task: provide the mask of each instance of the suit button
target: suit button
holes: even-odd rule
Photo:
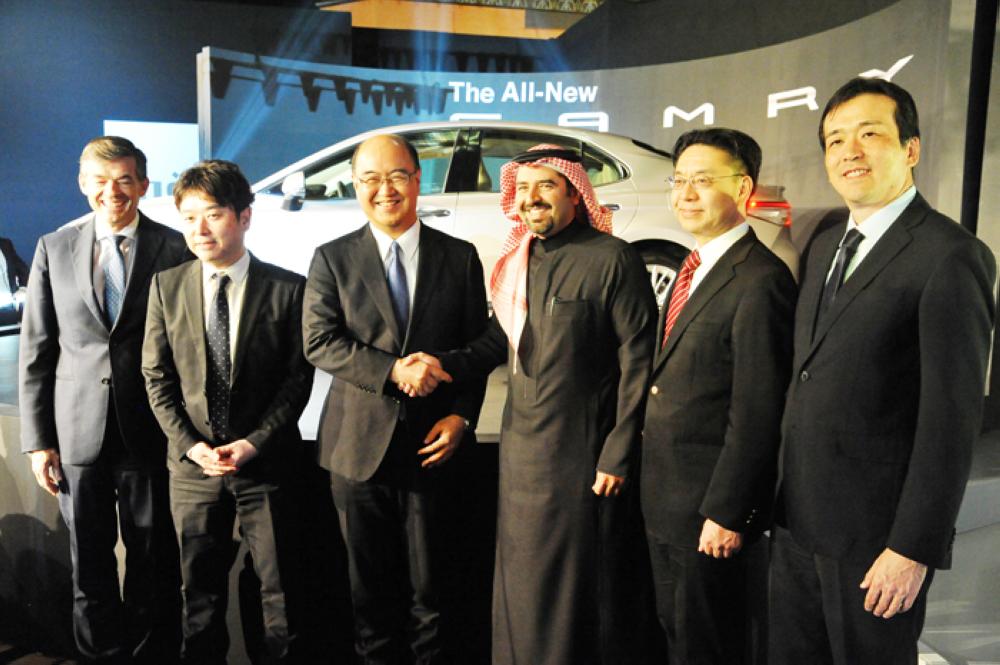
[[[653,395],[657,395],[659,392],[659,388],[655,385],[650,388],[650,393]]]
[[[110,385],[112,380],[108,377],[104,377],[102,378],[101,379],[101,384],[104,385]]]
[[[810,378],[810,374],[807,370],[803,370],[800,374],[800,378],[799,376],[801,382],[805,382],[809,380]]]

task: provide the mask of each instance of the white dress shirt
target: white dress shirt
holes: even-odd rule
[[[414,224],[395,240],[399,246],[406,278],[411,314],[412,314],[416,283],[419,257],[419,243],[421,223],[418,219]],[[379,255],[382,259],[384,271],[388,275],[391,245],[394,239],[371,224],[369,224],[378,246]]]
[[[137,241],[136,236],[139,218],[137,213],[134,218],[122,229],[116,232],[112,230],[109,224],[95,217],[95,240],[93,252],[93,263],[92,282],[97,300],[102,310],[104,309],[105,266],[114,256],[114,235],[125,236],[121,243],[121,249],[124,260],[126,289],[129,282]],[[110,241],[103,240],[111,237]]]
[[[219,278],[212,279],[216,275],[229,275],[231,282],[227,290],[227,298],[229,309],[229,330],[230,360],[234,359],[241,315],[241,310],[246,290],[247,277],[250,260],[250,253],[245,250],[243,256],[235,262],[226,268],[218,269],[202,261],[202,273],[205,328],[207,332],[211,312],[214,308],[218,288]]]
[[[914,198],[917,192],[913,185],[894,200],[870,216],[859,225],[851,213],[843,237],[852,229],[856,229],[864,236],[844,273],[845,282],[873,248],[877,242],[888,230]],[[835,255],[827,275],[828,280],[837,259]]]
[[[744,221],[722,234],[712,239],[704,245],[697,248],[701,259],[701,263],[693,274],[689,295],[693,294],[698,285],[702,282],[714,266],[731,247],[748,232],[750,228],[748,222]]]

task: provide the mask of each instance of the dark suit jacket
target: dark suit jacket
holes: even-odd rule
[[[20,339],[20,401],[22,452],[56,448],[65,464],[90,464],[97,459],[103,441],[112,384],[118,424],[125,444],[135,456],[155,467],[162,467],[166,441],[148,405],[140,369],[140,360],[150,280],[153,273],[176,265],[190,257],[181,234],[140,215],[136,250],[119,319],[109,332],[92,286],[92,270],[95,233],[92,213],[40,238],[31,271]]]
[[[473,425],[465,436],[465,444],[471,440],[485,391],[485,377],[462,384],[442,384],[429,397],[409,399],[388,381],[394,360],[413,351],[460,348],[475,338],[485,329],[487,311],[482,267],[474,246],[423,225],[420,231],[418,275],[408,330],[402,335],[395,322],[382,260],[369,225],[317,248],[306,288],[303,324],[306,357],[318,368],[334,375],[320,431],[320,464],[346,478],[361,481],[371,478],[384,457],[402,412],[412,433],[420,442],[436,421],[449,414],[459,414]]]
[[[969,472],[972,445],[980,429],[988,351],[995,312],[995,262],[988,248],[957,224],[937,212],[918,194],[845,282],[821,325],[814,328],[819,299],[828,271],[845,229],[845,221],[818,232],[804,256],[802,287],[796,315],[794,368],[783,424],[783,478],[780,491],[779,519],[803,547],[828,556],[869,562],[886,547],[932,567],[949,567],[954,526]]]
[[[749,231],[723,255],[701,282],[681,312],[664,350],[660,348],[667,307],[661,313],[655,362],[643,433],[641,489],[642,508],[647,530],[666,542],[696,549],[704,518],[709,518],[727,528],[754,537],[766,528],[776,480],[781,417],[791,364],[793,320],[797,288],[788,268]]]
[[[234,439],[245,438],[258,448],[259,454],[242,473],[252,473],[254,469],[277,468],[290,451],[287,447],[302,444],[297,422],[308,400],[314,373],[302,354],[301,318],[304,280],[301,276],[251,257],[233,361],[230,409],[230,429]],[[168,466],[172,472],[200,473],[200,469],[185,460],[185,453],[197,442],[213,443],[206,393],[207,359],[201,262],[196,260],[155,276],[150,291],[142,367],[151,406],[169,441]]]
[[[29,268],[20,257],[17,253],[11,240],[7,238],[0,238],[0,250],[5,258],[8,283],[12,292],[16,291],[18,287],[26,286],[29,274]]]

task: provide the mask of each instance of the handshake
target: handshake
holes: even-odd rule
[[[404,393],[411,397],[424,397],[432,393],[441,382],[452,382],[452,377],[442,369],[440,361],[435,357],[422,352],[417,352],[396,360],[390,374],[390,380]]]

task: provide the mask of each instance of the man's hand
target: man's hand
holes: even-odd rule
[[[868,571],[860,585],[861,589],[867,589],[864,605],[865,610],[881,618],[888,619],[896,615],[910,610],[920,590],[927,573],[927,566],[886,548],[878,557]]]
[[[214,449],[205,442],[199,442],[193,446],[187,451],[186,456],[192,461],[202,467],[204,475],[219,477],[232,474],[238,471],[238,467],[229,459],[223,460],[217,451],[220,449]]]
[[[422,352],[418,352],[397,360],[394,364],[389,378],[403,392],[411,397],[425,397],[434,391],[440,382],[452,382],[452,377],[442,369],[438,359]]]
[[[734,555],[741,549],[743,542],[743,537],[741,533],[727,529],[710,519],[705,519],[699,540],[698,551],[714,558],[728,558]]]
[[[599,496],[618,496],[625,482],[625,478],[605,473],[597,470],[595,482],[591,490]]]
[[[465,419],[457,415],[449,415],[438,421],[431,429],[424,440],[425,446],[417,451],[418,455],[427,455],[420,465],[426,468],[436,466],[445,462],[452,456],[457,449],[463,437],[466,427]]]
[[[59,489],[59,484],[63,479],[60,458],[58,451],[54,449],[44,449],[29,452],[30,458],[33,473],[39,486],[54,496],[58,495]]]
[[[214,451],[218,456],[220,463],[234,469],[223,475],[228,475],[237,471],[251,460],[258,456],[259,451],[252,443],[245,439],[239,439],[224,445],[216,447]]]

